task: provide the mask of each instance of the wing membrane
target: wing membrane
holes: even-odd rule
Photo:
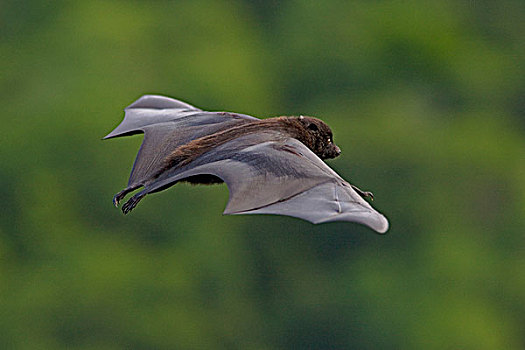
[[[179,146],[197,138],[238,125],[258,119],[247,115],[222,112],[206,112],[188,104],[168,97],[153,95],[145,95],[126,108],[124,120],[111,132],[103,139],[125,136],[138,133],[145,133],[144,139],[134,164],[128,183],[129,188],[141,185],[157,171],[162,161],[174,150]]]
[[[208,174],[221,178],[228,186],[231,196],[223,214],[275,214],[293,216],[315,223],[335,221],[350,221],[364,224],[380,233],[384,233],[388,228],[388,220],[352,189],[351,185],[344,180],[304,145],[298,141],[290,138],[282,139],[279,135],[270,132],[253,135],[248,135],[231,141],[203,155],[185,167],[169,171],[145,187],[146,194],[167,187],[190,176]]]

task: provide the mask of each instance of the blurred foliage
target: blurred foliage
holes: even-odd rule
[[[0,4],[0,100],[2,104],[0,247],[0,348],[5,349],[280,349],[368,349],[523,349],[525,345],[525,56],[525,4],[522,0],[482,1],[207,1],[147,2],[123,1],[5,1]],[[141,137],[99,141],[123,118],[122,109],[144,93],[159,93],[178,98],[209,110],[227,110],[262,116],[302,114],[319,116],[331,125],[344,155],[329,163],[345,178],[376,195],[375,206],[389,217],[392,230],[384,237],[356,224],[336,223],[316,226],[293,218],[273,216],[222,217],[228,193],[226,186],[196,187],[181,185],[147,199],[126,218],[111,205],[111,196],[125,186]]]

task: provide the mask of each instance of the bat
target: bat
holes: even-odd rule
[[[123,214],[127,214],[148,194],[161,191],[181,182],[196,184],[207,184],[226,183],[229,190],[229,199],[223,214],[273,214],[291,216],[306,220],[315,224],[336,221],[348,221],[363,224],[380,233],[385,233],[389,226],[388,220],[368,203],[367,198],[374,199],[371,192],[362,191],[342,178],[322,160],[337,157],[341,152],[334,142],[332,132],[328,125],[316,118],[303,116],[295,117],[286,116],[262,119],[238,113],[205,111],[175,99],[157,95],[145,95],[126,108],[124,119],[105,139],[144,133],[144,138],[134,163],[127,187],[113,197],[113,203],[117,207],[127,194],[141,188],[122,207]]]

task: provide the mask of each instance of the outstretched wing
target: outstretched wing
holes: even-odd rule
[[[304,145],[293,138],[283,138],[280,134],[269,131],[244,136],[230,141],[204,154],[185,167],[171,169],[152,182],[147,184],[144,189],[145,194],[162,190],[177,182],[196,175],[210,174],[221,178],[228,186],[231,196],[223,214],[275,214],[293,216],[315,223],[334,221],[351,221],[366,225],[380,233],[387,232],[388,222],[384,216],[371,207],[369,203],[353,190],[350,184],[344,180]]]
[[[140,133],[145,133],[144,139],[136,159],[129,179],[128,186],[141,185],[157,171],[161,162],[177,147],[192,140],[203,136],[257,119],[250,116],[225,112],[209,112],[203,111],[193,106],[175,99],[156,95],[145,95],[126,108],[124,120],[110,133],[103,139],[125,136]]]

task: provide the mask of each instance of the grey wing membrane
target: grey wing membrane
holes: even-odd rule
[[[187,177],[204,174],[212,174],[226,182],[230,192],[230,199],[223,214],[275,214],[293,216],[315,223],[335,221],[351,221],[366,225],[380,233],[384,233],[388,228],[388,220],[375,210],[344,180],[304,145],[297,140],[289,138],[283,139],[268,132],[244,136],[224,144],[201,156],[185,167],[171,170],[160,176],[156,181],[145,186],[145,193],[155,192]]]
[[[104,139],[131,135],[138,133],[145,133],[143,142],[135,160],[128,184],[129,188],[141,185],[157,172],[163,161],[171,152],[179,146],[192,140],[227,128],[258,119],[247,115],[222,112],[207,112],[175,99],[156,95],[145,95],[126,108],[124,120],[111,132]]]

